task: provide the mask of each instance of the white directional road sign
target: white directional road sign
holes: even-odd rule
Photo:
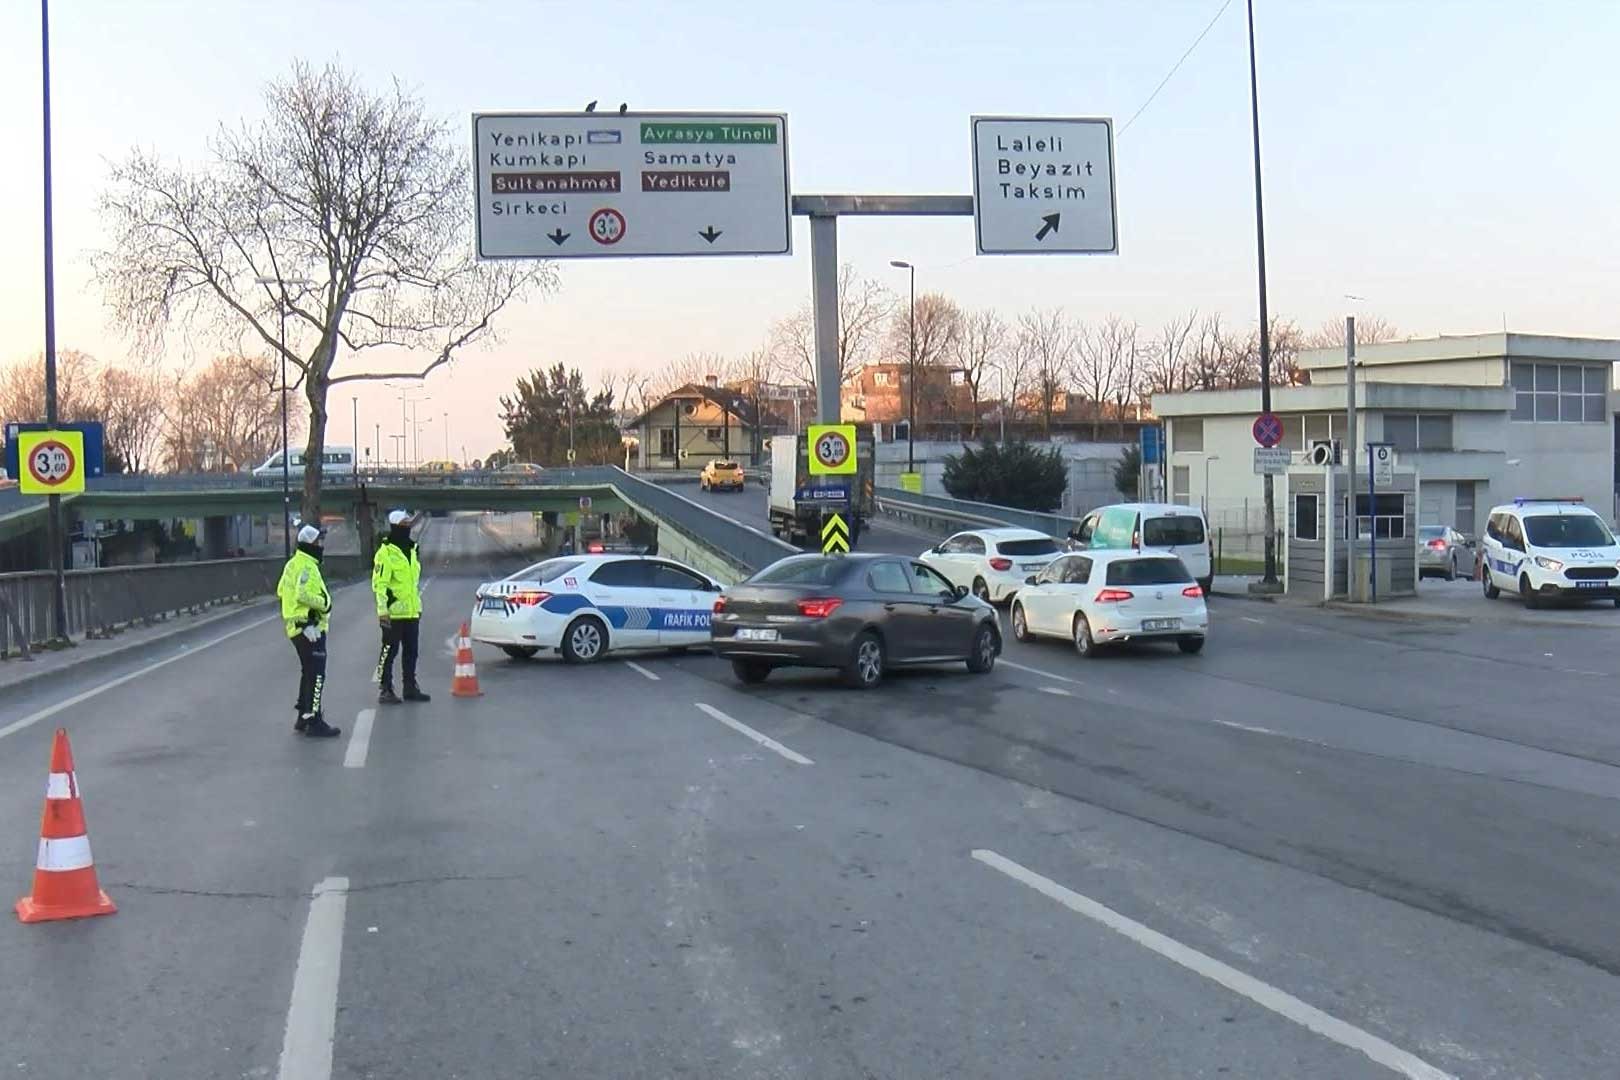
[[[1107,118],[1026,118],[973,116],[972,121],[976,242],[978,254],[1117,253],[1117,214],[1115,205],[1112,124]]]
[[[616,113],[525,113],[475,114],[473,119],[478,257],[486,259],[789,254],[791,234],[785,115]]]

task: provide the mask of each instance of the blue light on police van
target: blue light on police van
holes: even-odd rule
[[[1513,501],[1514,505],[1519,506],[1542,503],[1565,504],[1584,504],[1584,497],[1576,496],[1574,497],[1516,497]]]

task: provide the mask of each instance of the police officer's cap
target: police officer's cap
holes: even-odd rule
[[[406,511],[401,509],[396,509],[388,514],[388,522],[390,526],[394,526],[406,524],[411,520],[410,514]]]
[[[302,544],[314,544],[321,538],[321,532],[315,525],[304,525],[299,531],[297,535],[298,542]]]

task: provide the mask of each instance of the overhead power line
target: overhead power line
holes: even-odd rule
[[[1120,129],[1119,134],[1123,135],[1152,103],[1192,53],[1204,39],[1231,4],[1232,0],[1225,0],[1202,31],[1180,57],[1146,100]]]

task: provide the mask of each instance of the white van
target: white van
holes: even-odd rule
[[[323,449],[321,470],[324,475],[352,475],[356,472],[354,447],[344,446],[328,446]],[[252,470],[252,476],[260,478],[274,478],[282,475],[282,454],[277,450],[262,464]],[[303,476],[305,469],[305,453],[303,449],[289,448],[288,473],[292,476]]]
[[[1577,499],[1544,500],[1523,498],[1492,508],[1482,546],[1484,595],[1493,600],[1504,590],[1519,594],[1525,606],[1533,609],[1549,598],[1610,599],[1620,608],[1620,545],[1602,517]]]
[[[1088,513],[1069,534],[1069,550],[1113,550],[1130,549],[1174,555],[1183,561],[1207,596],[1213,586],[1213,563],[1207,525],[1201,511],[1196,507],[1162,503],[1128,503],[1101,507]]]

